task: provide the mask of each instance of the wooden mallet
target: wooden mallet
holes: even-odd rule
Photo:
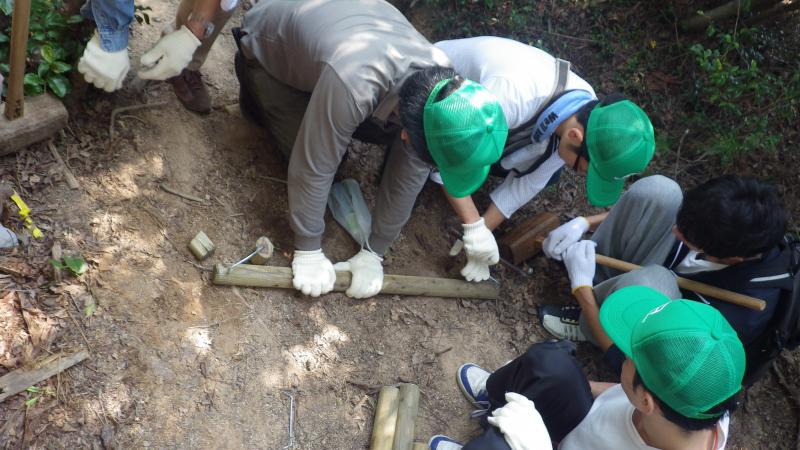
[[[32,144],[45,139],[62,128],[67,124],[68,113],[62,103],[50,94],[45,94],[30,98],[26,104],[24,100],[23,82],[25,71],[30,16],[31,0],[15,0],[12,24],[9,79],[5,105],[0,106],[0,156],[13,153]]]
[[[541,213],[523,222],[499,241],[501,255],[517,264],[539,253],[543,242],[548,233],[559,226],[558,217],[550,213]],[[763,300],[678,276],[676,277],[678,285],[681,289],[691,291],[723,301],[758,311],[763,311],[767,305]],[[640,268],[641,266],[599,254],[596,254],[596,263],[608,267],[624,272],[628,272]]]

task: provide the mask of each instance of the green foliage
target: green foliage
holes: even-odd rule
[[[80,15],[66,16],[59,11],[61,0],[33,0],[31,6],[30,31],[28,42],[26,73],[23,81],[26,95],[38,95],[48,90],[59,97],[65,96],[71,89],[68,77],[81,54],[87,36],[79,26],[84,21]],[[9,69],[8,64],[11,29],[12,0],[0,0],[0,62],[0,72],[7,76]]]
[[[33,394],[24,402],[27,407],[32,407],[41,402],[45,396],[55,396],[55,393],[53,389],[49,387],[41,388],[35,386],[31,386],[25,389],[26,393]]]
[[[88,265],[82,257],[78,256],[65,256],[63,259],[63,263],[54,259],[49,259],[48,262],[53,266],[58,269],[64,270],[68,270],[77,276],[81,275],[88,270]]]
[[[790,120],[797,113],[800,90],[800,75],[786,76],[761,67],[766,59],[764,53],[768,43],[762,43],[757,29],[743,29],[733,34],[718,30],[712,24],[707,31],[708,42],[692,44],[688,49],[695,62],[694,93],[696,99],[694,121],[699,122],[711,132],[706,151],[722,156],[723,162],[728,162],[737,154],[758,150],[775,150],[779,144],[781,123]]]
[[[530,42],[530,29],[538,27],[542,27],[540,9],[534,2],[506,2],[498,0],[427,0],[428,5],[436,12],[432,22],[437,39],[491,35],[509,37],[541,47],[543,41]]]

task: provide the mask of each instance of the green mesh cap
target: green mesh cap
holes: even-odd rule
[[[600,321],[605,331],[622,352],[632,360],[645,386],[655,395],[673,409],[687,418],[710,419],[719,417],[721,413],[706,412],[735,394],[740,390],[745,368],[745,352],[737,334],[718,310],[703,303],[687,300],[671,300],[659,292],[645,286],[630,286],[616,291],[603,302],[600,312]]]
[[[448,193],[456,198],[470,195],[485,181],[491,165],[499,159],[502,153],[508,133],[508,128],[504,115],[496,98],[480,84],[467,80],[455,91],[440,101],[434,101],[440,91],[451,79],[439,81],[433,89],[427,100],[423,113],[423,123],[426,143],[430,153],[440,172],[444,186]]]
[[[612,205],[617,201],[624,187],[624,178],[642,172],[651,160],[655,149],[654,129],[646,113],[629,99],[606,105],[600,104],[591,111],[587,123],[585,136],[589,158],[589,166],[586,183],[588,199],[593,205],[603,207]]]

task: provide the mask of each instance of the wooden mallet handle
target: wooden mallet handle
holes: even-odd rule
[[[713,286],[700,282],[677,276],[676,277],[677,283],[681,289],[688,290],[720,300],[758,311],[763,311],[766,306],[766,302],[760,299]],[[597,254],[596,259],[597,264],[627,272],[638,269],[642,266],[617,259]]]
[[[677,282],[680,288],[691,291],[723,301],[741,306],[758,311],[763,311],[766,306],[766,302],[760,299],[713,286],[700,282],[677,276]],[[608,267],[625,272],[629,272],[640,268],[641,266],[617,259],[602,255],[596,253],[596,263]],[[541,244],[545,237],[539,237],[535,240]]]

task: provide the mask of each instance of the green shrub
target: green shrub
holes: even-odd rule
[[[760,42],[760,36],[757,29],[743,29],[733,34],[717,30],[713,25],[706,31],[710,42],[706,44],[697,43],[688,48],[695,62],[694,93],[696,100],[693,121],[701,124],[710,132],[706,151],[720,155],[725,163],[738,154],[756,150],[775,150],[780,142],[780,128],[796,117],[800,92],[800,76],[795,72],[791,77],[766,69],[764,50],[769,44]]]
[[[65,96],[71,88],[68,76],[75,66],[82,53],[84,44],[88,37],[88,31],[79,26],[84,20],[79,14],[67,17],[60,12],[61,2],[57,0],[33,0],[31,7],[30,30],[28,45],[26,71],[24,79],[25,95],[38,95],[48,90],[59,97]],[[12,0],[0,0],[0,71],[7,77],[9,70],[8,62],[10,47]]]

